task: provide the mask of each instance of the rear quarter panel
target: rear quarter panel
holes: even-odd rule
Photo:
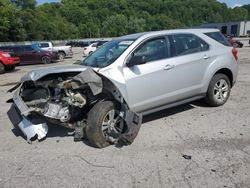
[[[203,78],[203,82],[202,80],[204,86],[202,89],[201,93],[206,93],[210,82],[213,76],[220,70],[224,68],[228,69],[232,72],[233,76],[233,82],[235,82],[237,77],[238,71],[238,64],[234,57],[232,53],[232,47],[227,47],[223,46],[220,48],[213,48],[211,51],[211,62],[209,66],[208,66]]]

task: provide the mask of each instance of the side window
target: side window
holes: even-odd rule
[[[136,50],[133,54],[135,56],[144,56],[144,57],[147,63],[148,62],[163,59],[170,57],[169,47],[168,43],[167,43],[165,38],[157,38],[148,41],[144,43],[137,49]]]
[[[190,54],[200,52],[205,51],[209,49],[209,45],[204,41],[198,37],[192,34],[174,34],[176,35],[172,35],[173,42],[175,46],[177,56]]]
[[[220,43],[226,46],[231,46],[231,45],[227,39],[225,38],[221,32],[212,32],[208,33],[204,33],[204,34]]]
[[[50,47],[49,46],[49,44],[47,43],[39,43],[39,47],[44,48]]]
[[[29,52],[33,51],[33,48],[30,46],[25,46],[24,49],[25,52]]]

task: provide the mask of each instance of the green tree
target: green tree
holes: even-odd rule
[[[35,9],[36,4],[36,0],[11,0],[11,2],[15,4],[18,8],[23,9]]]

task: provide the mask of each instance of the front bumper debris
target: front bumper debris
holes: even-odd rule
[[[26,137],[28,143],[31,143],[31,139],[35,137],[36,136],[39,141],[45,138],[48,132],[48,127],[46,123],[36,123],[38,124],[33,123],[30,121],[24,116],[20,115],[20,114],[16,108],[17,107],[13,104],[8,112],[8,115],[10,120],[14,126],[18,126],[23,133]]]

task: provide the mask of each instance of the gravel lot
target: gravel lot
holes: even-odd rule
[[[14,129],[8,118],[6,113],[11,105],[4,102],[13,96],[6,92],[28,71],[40,67],[47,67],[43,65],[19,66],[15,72],[0,75],[0,187],[110,187],[183,187],[250,187],[250,80],[250,46],[239,50],[240,62],[240,69],[237,83],[233,89],[229,101],[222,107],[214,108],[208,107],[199,101],[163,111],[144,117],[144,122],[138,136],[132,145],[120,149],[112,146],[104,149],[95,149],[82,142],[73,143],[73,137],[66,134],[68,130],[59,126],[51,126],[47,139],[41,142],[34,141],[30,146],[23,138],[18,130]],[[58,66],[62,64],[70,64],[81,57],[82,48],[75,48],[74,58],[68,59],[61,63],[52,64],[46,66]],[[183,158],[184,154],[192,156],[190,160]]]

